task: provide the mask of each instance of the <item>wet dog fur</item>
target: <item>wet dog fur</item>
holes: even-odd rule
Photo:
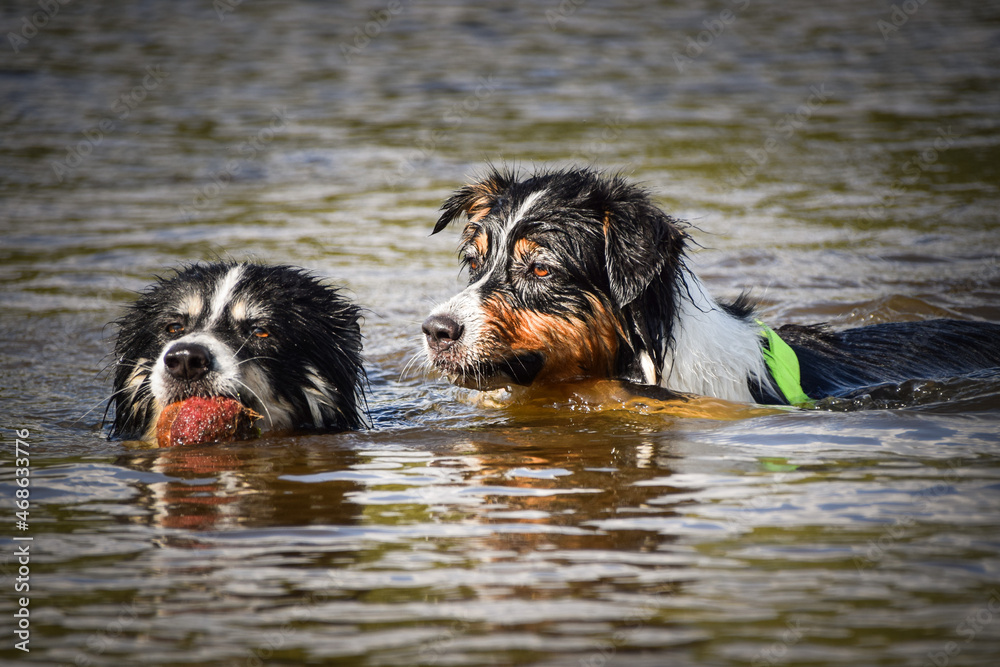
[[[144,290],[119,320],[113,369],[114,391],[108,407],[114,413],[110,425],[111,438],[148,439],[155,437],[155,425],[164,406],[193,396],[234,398],[263,416],[258,424],[263,431],[359,429],[364,423],[364,374],[361,357],[360,310],[332,288],[301,268],[232,262],[194,263]]]
[[[458,386],[483,389],[605,378],[734,401],[773,404],[788,403],[772,376],[763,354],[768,345],[750,299],[744,295],[731,303],[718,302],[686,265],[687,225],[660,210],[645,191],[621,177],[583,169],[538,172],[522,178],[514,171],[491,168],[484,177],[460,189],[444,202],[434,233],[465,217],[459,253],[469,272],[469,287],[432,311],[422,326],[428,363]],[[935,320],[875,325],[835,332],[824,326],[785,325],[776,331],[798,355],[803,390],[811,399],[843,394],[863,386],[919,378],[948,377],[1000,366],[1000,325],[977,321]]]

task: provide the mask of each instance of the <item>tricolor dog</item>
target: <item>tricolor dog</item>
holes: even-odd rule
[[[113,408],[112,437],[131,439],[152,439],[161,412],[167,405],[193,397],[222,397],[238,401],[261,416],[259,428],[264,431],[355,429],[363,425],[364,377],[361,356],[360,310],[334,289],[300,268],[249,263],[221,262],[191,265],[145,290],[117,322],[119,331],[114,351],[114,392],[108,407]]]
[[[482,180],[462,187],[444,203],[434,234],[464,216],[460,255],[469,272],[469,286],[429,314],[422,326],[429,363],[456,385],[484,390],[516,385],[535,385],[593,378],[619,380],[733,401],[769,404],[801,404],[874,384],[920,378],[949,377],[1000,366],[1000,324],[951,320],[880,324],[836,332],[823,326],[786,325],[773,330],[755,318],[753,302],[743,295],[732,303],[718,302],[686,264],[687,226],[658,209],[645,191],[618,176],[608,176],[586,169],[544,171],[520,178],[514,172],[491,169]]]

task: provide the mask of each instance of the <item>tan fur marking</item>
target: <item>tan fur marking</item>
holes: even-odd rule
[[[179,312],[185,314],[193,320],[197,318],[202,311],[204,305],[202,297],[197,294],[191,294],[182,301],[179,308]]]
[[[467,215],[470,221],[477,222],[485,217],[491,211],[493,200],[493,195],[482,195],[473,202],[467,209]]]
[[[481,231],[473,240],[474,245],[481,256],[484,257],[488,254],[488,238],[485,231]]]
[[[488,238],[484,229],[474,225],[468,225],[464,228],[462,239],[464,245],[472,243],[481,257],[486,257],[488,250]]]
[[[585,378],[611,378],[618,344],[616,319],[596,298],[590,297],[593,316],[586,318],[567,318],[530,311],[517,310],[500,298],[494,297],[483,303],[486,316],[485,329],[493,334],[486,337],[481,355],[490,358],[504,358],[511,352],[539,351],[545,354],[545,365],[535,380],[542,382],[557,382]]]
[[[238,300],[230,307],[230,314],[233,320],[243,320],[247,319],[247,302],[244,300]]]
[[[500,183],[492,177],[482,181],[468,185],[469,189],[477,196],[466,208],[466,213],[469,220],[473,222],[477,222],[486,216],[492,208],[496,198],[500,193],[501,189]]]
[[[521,238],[516,241],[513,251],[513,255],[515,260],[523,261],[539,248],[538,244],[526,238]]]

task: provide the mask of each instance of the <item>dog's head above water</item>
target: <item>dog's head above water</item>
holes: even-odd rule
[[[463,187],[444,203],[435,234],[464,214],[467,220],[459,252],[469,272],[469,287],[433,311],[423,324],[427,355],[433,366],[457,385],[481,389],[592,378],[620,378],[653,385],[659,381],[665,328],[675,295],[671,286],[683,263],[684,225],[661,212],[641,189],[616,176],[607,176],[588,170],[545,171],[520,180],[514,173],[492,169],[481,181]]]
[[[262,416],[261,427],[265,430],[358,428],[361,424],[362,383],[360,309],[300,268],[244,263],[221,262],[193,265],[145,290],[120,320],[115,352],[112,437],[149,439],[165,406],[194,396],[233,398]]]

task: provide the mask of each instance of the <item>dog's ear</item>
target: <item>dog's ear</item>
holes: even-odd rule
[[[612,296],[619,307],[623,307],[637,299],[649,285],[665,271],[677,270],[682,260],[684,241],[687,236],[681,227],[682,223],[665,214],[642,196],[638,200],[610,202],[605,210],[603,222],[605,245],[605,262]]]
[[[445,201],[441,208],[442,213],[433,230],[432,234],[438,233],[463,214],[464,212],[471,221],[475,221],[488,214],[502,194],[511,185],[515,177],[513,173],[492,169],[485,177],[476,183],[466,185],[459,189]]]

